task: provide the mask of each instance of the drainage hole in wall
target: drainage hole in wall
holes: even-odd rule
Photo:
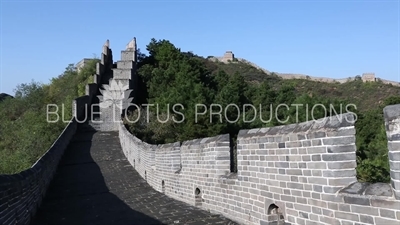
[[[203,201],[201,194],[202,196],[201,190],[198,188],[196,188],[195,191],[195,206],[200,206],[202,205],[202,201]]]
[[[274,224],[279,225],[284,224],[284,217],[278,206],[275,204],[270,204],[268,208],[267,212],[270,217],[271,221],[275,221],[276,223]]]

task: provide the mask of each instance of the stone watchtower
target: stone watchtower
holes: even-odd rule
[[[224,55],[221,60],[223,62],[233,61],[234,59],[234,53],[233,55],[232,51],[226,51]]]
[[[99,97],[99,105],[100,117],[95,121],[91,121],[91,126],[97,130],[106,131],[116,131],[121,120],[121,115],[123,114],[129,103],[133,103],[137,86],[137,75],[136,71],[137,67],[137,51],[136,38],[133,38],[127,45],[125,50],[121,50],[121,60],[118,61],[112,64],[112,67],[105,76],[108,80],[100,90],[101,94]]]
[[[371,82],[375,82],[376,81],[375,74],[376,73],[363,73],[362,76],[362,81],[365,82],[369,82],[367,81]]]
[[[76,64],[75,66],[78,72],[80,72],[83,67],[88,63],[93,60],[96,60],[93,58],[85,58],[83,59]]]

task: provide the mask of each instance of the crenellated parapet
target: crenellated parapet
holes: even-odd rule
[[[83,118],[79,121],[89,123],[91,128],[94,129],[104,131],[118,130],[118,123],[120,123],[120,118],[127,106],[135,100],[135,91],[137,88],[137,75],[136,71],[137,67],[137,51],[136,38],[133,38],[127,45],[125,50],[121,50],[121,59],[114,63],[112,51],[110,47],[110,40],[106,41],[102,48],[101,59],[96,65],[96,74],[93,75],[93,83],[87,84],[86,87],[86,96],[88,97],[83,96],[73,103],[73,109],[82,108],[86,108],[86,112],[81,115],[77,115],[77,118]]]
[[[99,103],[99,111],[100,117],[97,129],[104,131],[110,131],[112,130],[117,131],[121,116],[124,112],[128,105],[132,103],[135,98],[135,93],[137,82],[136,66],[137,60],[137,53],[136,38],[133,38],[127,45],[125,50],[121,51],[121,60],[117,61],[111,69],[110,72],[111,75],[106,85],[103,85],[104,90],[101,91],[102,96],[99,96],[102,98]],[[111,101],[111,105],[107,103]]]
[[[113,58],[112,51],[110,48],[110,43],[108,39],[103,46],[102,49],[101,57],[101,61],[96,64],[96,73],[94,77],[93,83],[97,84],[99,86],[96,88],[100,88],[102,84],[107,84],[110,78],[111,80],[112,76],[112,75],[111,71],[113,67]]]
[[[155,189],[171,197],[212,212],[217,213],[243,224],[302,224],[336,224],[340,225],[351,224],[397,224],[400,219],[399,180],[400,159],[397,154],[400,150],[400,104],[384,108],[388,140],[391,177],[391,184],[383,183],[370,184],[358,182],[356,176],[355,116],[351,113],[337,115],[309,122],[259,129],[241,130],[237,139],[237,173],[230,173],[230,146],[229,135],[224,135],[162,145],[150,145],[133,136],[121,123],[119,127],[119,136],[124,153],[129,161],[144,179]]]
[[[126,84],[130,89],[134,89],[133,85],[136,84],[136,77],[137,51],[136,38],[134,38],[127,44],[126,49],[121,51],[121,60],[117,61],[116,66],[116,68],[113,68],[113,79],[117,81],[122,83],[125,87]]]

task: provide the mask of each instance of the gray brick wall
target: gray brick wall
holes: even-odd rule
[[[29,224],[31,219],[35,214],[44,196],[56,170],[59,162],[70,141],[76,132],[79,123],[82,123],[91,118],[89,113],[91,108],[91,103],[97,92],[96,90],[98,83],[104,75],[106,70],[112,63],[112,55],[111,51],[108,47],[108,41],[103,47],[102,61],[97,64],[97,73],[94,77],[95,83],[86,86],[86,95],[76,98],[72,103],[72,112],[73,118],[58,138],[46,153],[29,169],[13,175],[0,175],[0,224]]]
[[[122,148],[127,158],[135,168],[148,182],[153,188],[172,197],[212,212],[221,214],[242,224],[275,224],[278,217],[275,213],[269,213],[270,209],[276,206],[287,224],[330,224],[352,225],[365,224],[389,224],[398,225],[400,220],[400,201],[395,198],[397,191],[388,184],[369,184],[356,182],[356,155],[354,119],[353,114],[343,114],[341,118],[336,116],[320,120],[278,127],[243,130],[238,135],[238,174],[230,174],[230,151],[228,135],[224,135],[184,142],[162,145],[149,145],[130,134],[124,126],[120,125],[119,132]],[[392,171],[392,183],[396,189],[398,183],[397,168],[399,160],[395,155],[399,150],[396,138],[400,137],[400,115],[389,112],[400,112],[400,104],[392,108],[385,109],[388,124],[392,124],[388,134],[393,140],[389,142]],[[200,194],[196,195],[196,188],[200,189]]]
[[[391,184],[393,186],[396,199],[400,201],[400,104],[398,105],[393,105],[385,107],[384,110],[385,123],[387,136],[389,153],[388,152],[390,166]]]
[[[66,127],[59,137],[45,154],[29,169],[17,174],[11,175],[0,175],[0,224],[29,224],[31,219],[35,214],[43,198],[57,168],[59,161],[72,137],[75,133],[77,128],[77,122],[73,120]]]

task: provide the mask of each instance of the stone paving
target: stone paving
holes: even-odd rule
[[[79,224],[119,224],[123,225],[134,224],[144,225],[149,224],[185,224],[189,225],[224,224],[237,224],[221,216],[215,215],[190,205],[173,199],[152,189],[133,168],[125,158],[120,145],[117,132],[98,132],[81,130],[74,138],[68,147],[39,210],[31,224],[55,224],[59,225],[64,224],[70,225]]]

